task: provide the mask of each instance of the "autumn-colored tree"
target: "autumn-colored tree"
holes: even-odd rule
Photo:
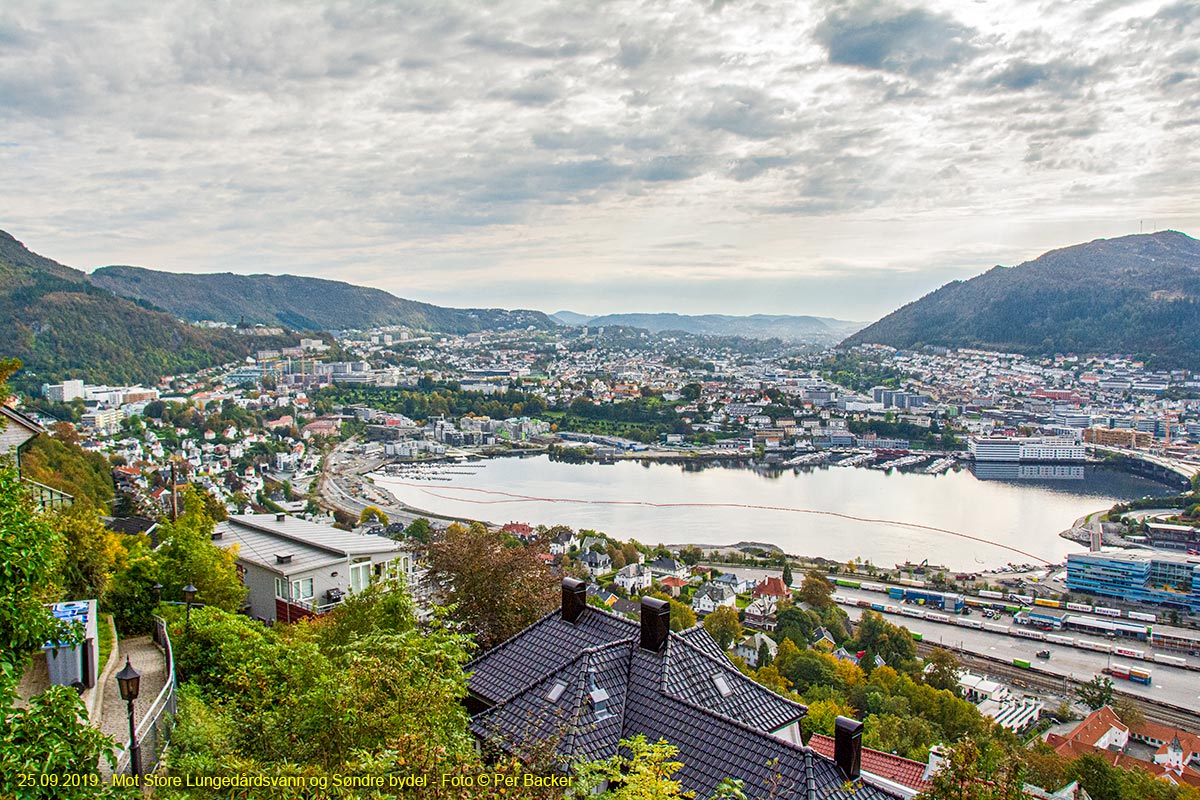
[[[833,605],[832,597],[834,592],[833,584],[819,571],[814,569],[807,572],[800,590],[800,597],[803,602],[815,609],[820,609]]]
[[[385,512],[375,506],[365,506],[361,512],[359,518],[359,524],[362,525],[372,522],[385,526],[389,525],[389,518]]]
[[[476,643],[485,648],[499,644],[553,609],[558,601],[557,585],[549,570],[539,559],[536,549],[513,542],[498,531],[492,531],[477,522],[468,527],[456,523],[448,527],[443,538],[431,544],[429,578],[444,591],[447,603],[453,606],[453,614],[476,638]]]
[[[678,748],[662,740],[650,744],[643,735],[620,741],[620,751],[610,759],[584,764],[576,769],[574,791],[578,797],[594,796],[599,800],[658,800],[662,798],[692,798],[694,793],[683,790],[680,782],[672,777],[685,765],[681,762],[671,760],[678,752]],[[611,787],[600,793],[605,786]]]

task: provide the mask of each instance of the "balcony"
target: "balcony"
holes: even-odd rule
[[[22,483],[26,486],[34,500],[38,503],[44,512],[49,512],[64,509],[73,505],[73,496],[27,478],[21,478]]]

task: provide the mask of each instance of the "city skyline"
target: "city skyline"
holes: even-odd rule
[[[433,4],[211,10],[177,5],[47,3],[0,11],[0,168],[10,182],[1,226],[32,248],[81,269],[124,263],[177,272],[288,273],[348,281],[443,305],[519,307],[583,312],[796,313],[869,321],[950,281],[1033,258],[1051,248],[1156,229],[1200,230],[1200,200],[1190,144],[1200,123],[1196,41],[1200,10],[1185,2],[1046,4],[1016,1],[1003,4],[606,4],[588,12],[541,4],[504,4],[488,10]]]

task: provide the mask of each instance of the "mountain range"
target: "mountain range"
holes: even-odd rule
[[[778,338],[782,340],[832,344],[863,327],[865,323],[851,322],[823,317],[783,315],[762,315],[738,316],[717,314],[699,315],[683,315],[671,313],[632,313],[589,316],[569,311],[558,311],[550,317],[564,325],[597,327],[616,326],[641,328],[652,332],[679,331],[700,335],[723,336],[739,336],[749,338]]]
[[[971,280],[951,282],[850,336],[844,344],[878,343],[904,349],[922,346],[971,347],[1035,354],[1131,354],[1161,366],[1200,366],[1200,242],[1176,230],[1094,241],[1051,251],[1015,267],[997,266]]]
[[[128,266],[104,266],[91,274],[92,284],[124,297],[141,300],[189,321],[205,320],[273,324],[303,330],[366,329],[391,325],[404,325],[414,329],[459,334],[481,331],[533,327],[547,329],[555,324],[542,312],[521,310],[447,308],[397,297],[384,291],[331,280],[289,275],[181,274]]]
[[[177,318],[113,294],[91,283],[86,274],[32,252],[6,232],[0,231],[0,356],[16,356],[25,364],[12,383],[25,388],[76,376],[95,382],[130,383],[156,382],[161,376],[220,364],[246,356],[259,347],[277,345],[273,339],[238,335],[233,331],[204,330],[181,323]]]

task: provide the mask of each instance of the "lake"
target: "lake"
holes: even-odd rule
[[[467,465],[429,465],[392,477],[376,474],[375,481],[407,505],[435,513],[504,523],[512,521],[598,530],[620,539],[634,538],[644,543],[719,545],[748,541],[772,543],[789,553],[848,560],[859,556],[881,566],[925,559],[963,571],[1041,560],[1057,562],[1082,548],[1057,536],[1081,516],[1124,500],[1171,491],[1159,483],[1106,467],[1071,465],[981,465],[978,476],[964,465],[939,475],[831,466],[781,470],[714,464],[704,465],[631,461],[574,464],[552,461],[545,455],[521,458],[499,458]]]

